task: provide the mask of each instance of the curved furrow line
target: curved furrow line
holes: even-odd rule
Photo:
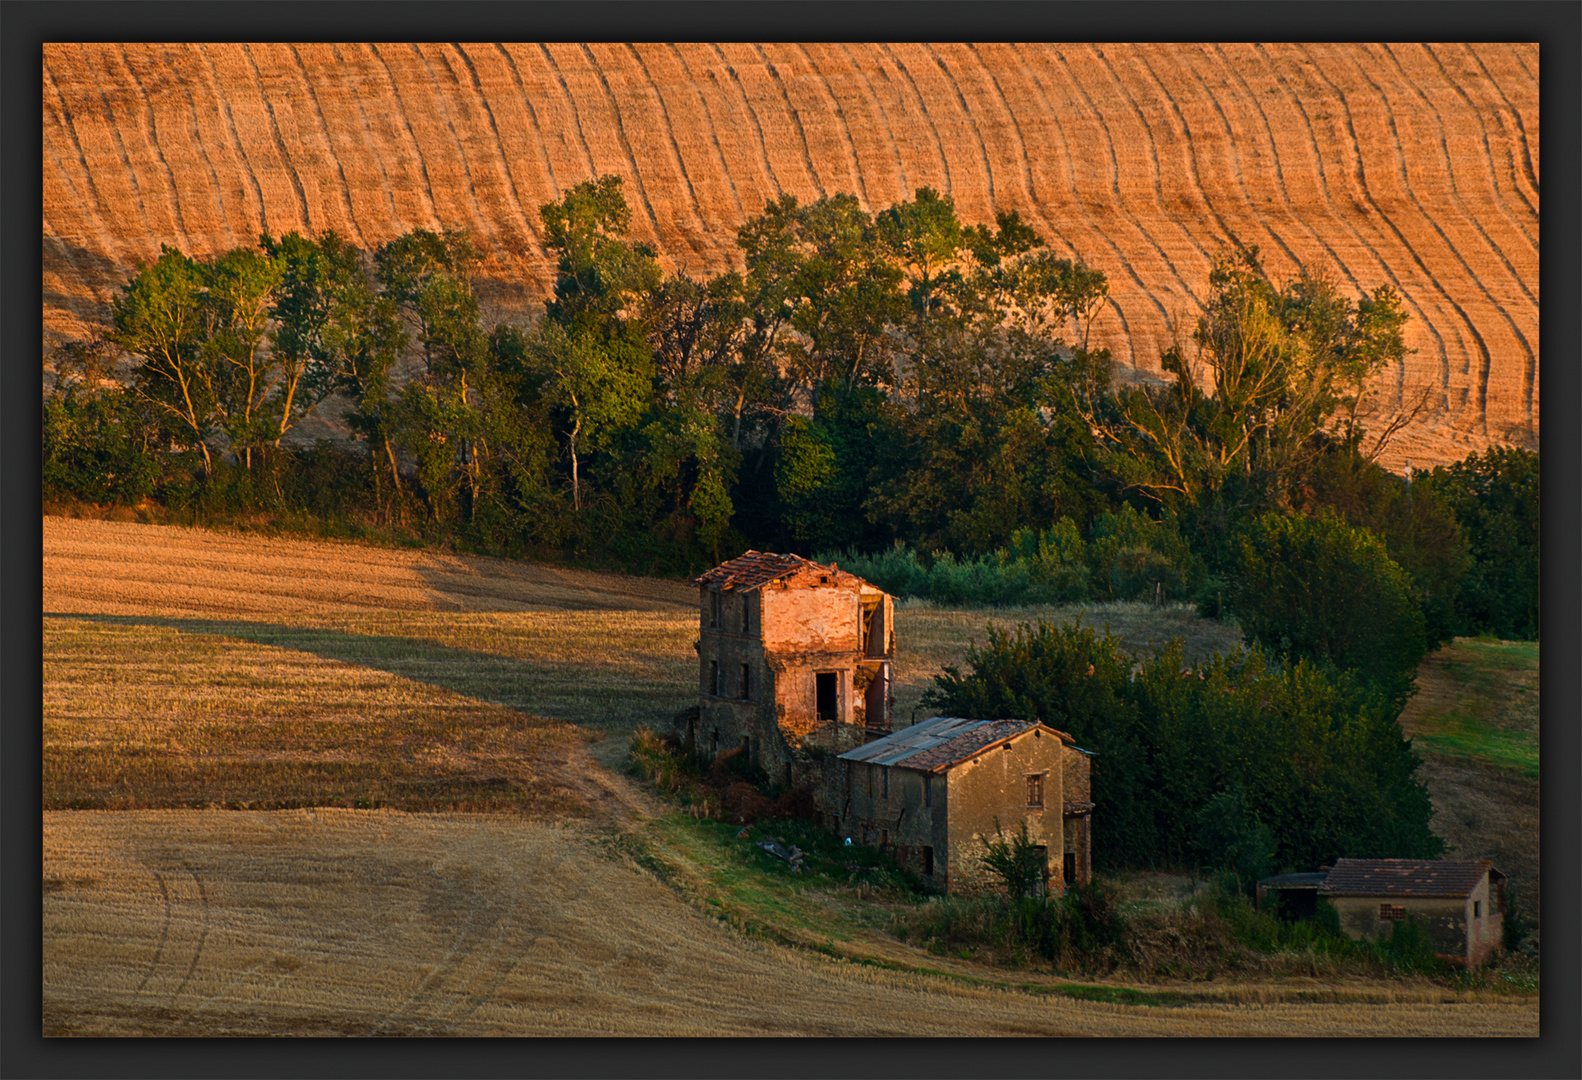
[[[1336,207],[1312,117],[1301,95],[1292,88],[1290,79],[1286,77],[1284,98],[1300,117],[1307,133],[1307,138],[1294,140],[1293,151],[1298,145],[1310,155],[1317,188],[1324,202],[1329,219],[1349,231],[1361,254],[1376,263],[1409,310],[1415,315],[1416,324],[1421,326],[1433,337],[1439,358],[1439,386],[1445,398],[1444,406],[1448,411],[1449,377],[1449,352],[1443,337],[1434,321],[1429,319],[1414,290],[1406,288],[1376,245],[1365,239],[1349,216]],[[1405,370],[1404,360],[1397,374],[1397,407],[1403,403]],[[1254,46],[1273,71],[1277,63],[1262,43]],[[1350,260],[1340,259],[1343,264]]]
[[[1136,55],[1137,64],[1152,82],[1161,100],[1167,108],[1165,114],[1172,138],[1179,142],[1179,151],[1189,183],[1185,190],[1183,202],[1200,205],[1213,220],[1218,229],[1218,238],[1222,244],[1237,233],[1211,199],[1202,177],[1202,170],[1198,155],[1198,141],[1175,93],[1168,88],[1143,51],[1139,49]],[[1207,248],[1194,237],[1194,243],[1203,254],[1207,263],[1212,264],[1213,256]],[[1190,216],[1180,213],[1177,220]],[[1196,290],[1189,290],[1189,295],[1196,296]]]
[[[561,91],[561,96],[587,163],[587,175],[585,179],[592,179],[600,175],[601,171],[594,161],[592,147],[583,126],[581,114],[577,107],[576,98],[571,92],[566,76],[548,48],[547,44],[539,43],[539,49]]]
[[[255,218],[260,224],[260,231],[269,232],[267,208],[254,166],[238,133],[230,96],[221,90],[216,66],[207,45],[197,44],[192,46],[202,58],[208,90],[223,121],[227,141],[237,161],[239,172],[245,186],[243,191],[250,190],[256,207]]]
[[[57,165],[74,193],[73,207],[80,215],[91,218],[94,223],[93,237],[100,251],[108,255],[116,251],[113,261],[123,265],[128,263],[126,244],[121,243],[119,235],[111,230],[105,220],[105,208],[109,205],[99,191],[94,169],[89,165],[86,152],[80,140],[72,113],[51,68],[47,49],[42,66],[47,91],[53,91],[55,101],[59,104],[57,129],[65,136],[76,157],[76,166],[69,169],[56,159]],[[85,196],[79,185],[85,184]],[[45,143],[50,142],[46,132]]]
[[[434,989],[462,954],[463,946],[472,936],[472,929],[477,921],[479,893],[475,884],[471,891],[471,902],[464,920],[453,932],[449,949],[428,974],[406,998],[389,1010],[371,1034],[377,1034],[391,1024],[405,1011],[416,1015],[414,1006],[421,1001],[426,1001],[434,996]]]
[[[169,893],[162,873],[156,870],[153,872],[160,889],[164,908],[164,919],[160,938],[153,958],[142,980],[133,992],[133,996],[141,994],[159,965],[168,938],[172,917],[172,908]]]
[[[136,93],[141,106],[138,111],[139,122],[136,127],[153,159],[165,173],[164,197],[174,230],[167,234],[177,245],[185,247],[185,242],[190,235],[186,225],[174,174],[159,143],[153,111],[153,104],[133,69],[124,49],[113,52]]]
[[[514,216],[510,223],[516,226],[520,241],[533,242],[536,236],[522,202],[505,153],[505,145],[493,110],[483,89],[477,68],[461,43],[453,42],[450,46],[466,69],[469,78],[465,83],[457,76],[456,81],[458,87],[465,91],[470,90],[492,136],[496,169],[504,181],[505,188]],[[497,222],[495,231],[501,231]]]
[[[1114,85],[1115,92],[1124,100],[1146,137],[1147,148],[1152,168],[1152,187],[1158,219],[1161,225],[1174,224],[1206,261],[1212,261],[1210,254],[1198,240],[1166,212],[1163,192],[1162,169],[1158,154],[1159,138],[1125,81],[1119,77],[1107,52],[1097,57]],[[1165,247],[1140,228],[1153,244],[1165,266],[1188,298],[1197,301],[1196,292],[1171,257]],[[1135,206],[1136,200],[1118,198],[1118,205]],[[1135,209],[1129,209],[1129,215],[1136,221],[1142,217]]]
[[[123,132],[124,125],[117,122],[117,115],[103,82],[99,80],[100,98],[116,150],[121,161],[128,184],[135,199],[141,224],[140,236],[145,239],[141,249],[146,252],[150,251],[148,241],[156,235],[149,220],[149,210],[137,169],[131,163],[130,152],[125,143]]]
[[[537,150],[550,186],[555,191],[557,199],[563,195],[564,189],[556,176],[553,164],[546,145],[543,125],[539,119],[531,97],[527,91],[515,59],[502,43],[495,42],[493,46],[503,59],[510,73],[520,101],[537,137],[525,140]],[[532,234],[537,238],[537,217],[530,220]]]
[[[1010,107],[1002,87],[993,69],[983,58],[976,44],[966,42],[965,47],[978,63],[999,101],[1009,123],[1009,130],[1014,138],[1016,155],[1020,160],[1022,185],[1029,207],[1037,203],[1033,195],[1033,184],[1031,168],[1026,142],[1014,112]]]
[[[1129,276],[1137,292],[1149,298],[1163,319],[1169,318],[1163,307],[1146,288],[1137,273],[1108,232],[1098,226],[1088,205],[1076,187],[1076,172],[1068,138],[1058,119],[1059,113],[1052,105],[1049,93],[1035,69],[1023,54],[1021,44],[1012,44],[1007,47],[1043,104],[1041,115],[1049,117],[1053,132],[1058,141],[1065,164],[1065,186],[1069,189],[1072,203],[1081,211],[1090,231],[1102,245],[1108,245],[1116,266]],[[1126,362],[1135,370],[1139,370],[1136,340],[1124,309],[1112,288],[1110,305],[1121,325],[1121,337],[1131,358]],[[1082,254],[1076,245],[1067,240],[1074,257],[1081,259]],[[1047,221],[1053,219],[1042,209],[1046,205],[1041,199],[1038,204],[1041,216]],[[1096,262],[1091,264],[1103,270]]]
[[[884,135],[877,137],[880,144],[889,146],[897,189],[903,199],[913,192],[909,185],[906,171],[900,152],[895,127],[888,113],[873,86],[871,80],[861,64],[852,56],[850,44],[841,42],[833,44],[840,49],[852,74],[860,81],[864,94],[870,107],[883,123]]]
[[[644,170],[640,168],[627,136],[619,103],[611,90],[603,67],[596,59],[586,44],[579,44],[582,55],[602,90],[605,101],[613,116],[616,140],[624,156],[636,189],[634,201],[640,202],[649,221],[655,242],[664,245],[665,232],[661,229],[653,200],[649,196],[644,180]]]
[[[768,187],[777,195],[785,190],[775,173],[767,151],[767,145],[760,119],[748,96],[734,65],[730,63],[719,44],[711,44],[750,117],[757,140],[759,158],[763,168]]]
[[[237,247],[237,233],[227,209],[224,188],[209,151],[210,140],[204,137],[200,123],[198,101],[193,91],[194,79],[188,77],[187,71],[173,59],[168,48],[161,47],[160,56],[166,71],[181,73],[176,82],[186,95],[187,103],[189,153],[194,148],[209,176],[209,195],[217,205],[219,225],[226,239],[220,249],[229,250]],[[256,230],[249,227],[244,230],[249,245],[256,239]],[[216,236],[214,229],[207,232],[211,238]]]
[[[1448,146],[1448,126],[1440,109],[1421,91],[1420,80],[1410,76],[1393,48],[1386,42],[1383,47],[1404,79],[1424,105],[1426,114],[1432,117],[1439,130],[1438,146],[1444,159],[1448,186],[1452,201],[1504,267],[1523,294],[1536,306],[1537,300],[1498,243],[1489,235],[1480,218],[1466,206],[1456,180],[1456,162],[1479,156],[1452,154]],[[1468,97],[1457,87],[1477,121],[1484,153],[1480,159],[1488,168],[1490,184],[1496,197],[1491,200],[1503,215],[1503,199],[1498,198],[1498,185],[1494,176],[1492,151],[1489,144],[1486,126]],[[1503,306],[1494,301],[1483,282],[1483,276],[1480,272],[1475,278],[1492,303],[1503,312]],[[1521,231],[1514,221],[1509,222],[1520,236]]]
[[[1504,108],[1499,111],[1502,132],[1508,144],[1505,148],[1510,168],[1511,185],[1535,221],[1539,218],[1538,193],[1530,159],[1526,153],[1525,131],[1521,127],[1519,113],[1506,94],[1499,81],[1494,78],[1478,49],[1467,43],[1458,43],[1482,74],[1484,80],[1498,97]],[[1430,47],[1429,52],[1447,78],[1451,78],[1442,60]],[[1507,118],[1516,125],[1517,133],[1513,137],[1508,129]],[[1537,249],[1539,245],[1539,237],[1528,235],[1529,242]],[[1457,90],[1466,98],[1465,90],[1457,82]],[[1517,146],[1522,150],[1520,165],[1517,156]],[[1490,169],[1493,164],[1491,151]]]
[[[702,252],[701,246],[713,231],[713,227],[705,214],[692,177],[675,133],[675,127],[657,81],[653,77],[646,62],[635,46],[628,42],[623,45],[636,62],[637,68],[647,86],[647,95],[658,105],[664,136],[664,142],[668,147],[675,167],[685,189],[692,216],[696,223],[697,232],[688,238],[695,252]]]
[[[695,76],[680,50],[674,43],[667,43],[677,65],[685,77],[685,83],[691,89],[700,109],[706,131],[719,166],[719,174],[729,189],[736,213],[735,220],[743,220],[747,215],[734,176],[726,160],[719,138],[719,126],[705,96],[700,88],[700,82]]]
[[[853,140],[849,121],[841,104],[830,88],[828,79],[820,69],[818,63],[808,49],[807,45],[799,42],[787,44],[801,51],[811,73],[819,77],[810,80],[828,101],[830,110],[830,126],[839,128],[841,134],[853,192],[857,197],[860,205],[871,212],[877,209],[868,192],[865,176]]]
[[[1192,62],[1177,57],[1176,64],[1201,86],[1203,99],[1207,100],[1225,133],[1225,141],[1230,157],[1228,173],[1234,180],[1234,185],[1246,207],[1245,219],[1275,242],[1292,265],[1300,265],[1301,261],[1282,236],[1267,223],[1248,187],[1246,180],[1248,171],[1244,166],[1237,126],[1223,107],[1221,96],[1212,90],[1208,81]],[[1200,49],[1195,54],[1208,59]]]
[[[1221,45],[1215,44],[1214,49],[1219,53],[1221,66],[1237,80],[1247,100],[1251,101],[1258,115],[1273,165],[1274,185],[1279,192],[1290,220],[1298,224],[1308,235],[1313,243],[1325,251],[1331,266],[1337,268],[1344,279],[1359,293],[1367,292],[1356,277],[1348,263],[1340,258],[1333,248],[1305,216],[1297,211],[1291,200],[1289,190],[1286,185],[1279,147],[1270,121],[1260,96],[1242,74]],[[1297,265],[1303,264],[1298,258]]]
[[[1538,164],[1532,159],[1530,142],[1520,108],[1511,102],[1511,114],[1520,135],[1524,171],[1535,196],[1541,193]],[[1517,63],[1527,74],[1531,85],[1536,88],[1538,84],[1536,75],[1529,70],[1520,52],[1514,46],[1508,45],[1505,47],[1515,55]]]
[[[181,982],[171,996],[170,1003],[172,1005],[189,984],[197,968],[212,925],[211,910],[202,880],[189,864],[184,863],[183,867],[193,879],[198,891],[202,915],[202,932],[187,970]]]
[[[1162,248],[1131,213],[1120,191],[1120,169],[1115,149],[1115,136],[1103,112],[1095,103],[1088,89],[1076,75],[1061,48],[1055,46],[1051,51],[1068,86],[1082,100],[1103,138],[1105,150],[1102,155],[1108,162],[1107,186],[1110,199],[1111,220],[1117,225],[1127,226],[1151,248],[1161,262],[1167,262]],[[1117,245],[1116,251],[1135,280],[1139,289],[1154,305],[1162,323],[1170,322],[1170,315],[1155,294],[1154,290],[1145,284],[1134,268],[1133,260],[1124,254],[1121,247]]]
[[[930,44],[921,42],[918,46],[933,63],[950,88],[960,109],[966,129],[972,134],[977,143],[987,190],[987,202],[991,215],[996,204],[994,172],[980,126],[975,120],[957,79]]]
[[[351,189],[347,181],[345,171],[335,147],[329,124],[306,66],[303,62],[297,44],[287,46],[301,86],[312,106],[324,144],[325,152],[338,180],[334,185],[340,209],[358,246],[369,250],[369,243],[357,219],[355,209],[348,194]]]
[[[492,216],[485,213],[479,195],[481,186],[466,149],[466,141],[457,129],[450,97],[437,91],[441,81],[435,76],[435,64],[419,44],[411,43],[409,47],[426,74],[422,84],[434,106],[420,111],[420,115],[439,118],[454,145],[454,151],[435,154],[436,162],[459,166],[460,174],[455,183],[442,186],[441,190],[451,194],[451,205],[459,200],[465,204],[472,223],[465,227],[472,236],[491,236],[495,234]],[[443,65],[453,84],[459,88],[462,83],[448,62]],[[434,145],[445,146],[441,139],[435,138]]]
[[[1478,380],[1480,384],[1486,384],[1490,356],[1487,348],[1471,319],[1430,269],[1426,261],[1391,218],[1377,203],[1368,182],[1361,142],[1357,135],[1350,101],[1318,63],[1313,61],[1314,73],[1327,84],[1341,107],[1355,156],[1354,176],[1358,182],[1361,196],[1372,209],[1372,216],[1383,223],[1422,274],[1425,280],[1445,301],[1472,335],[1482,355]],[[1475,421],[1483,424],[1486,434],[1486,417],[1483,406],[1486,387],[1478,392],[1478,411]],[[1296,45],[1305,52],[1306,46]]]
[[[954,194],[954,181],[948,153],[942,137],[925,100],[910,73],[888,44],[878,42],[878,48],[882,50],[890,62],[904,79],[918,105],[922,115],[933,135],[944,177],[943,194]],[[881,63],[881,70],[889,77],[888,72]]]
[[[377,181],[366,186],[376,186],[383,198],[388,217],[388,231],[398,235],[406,231],[406,222],[395,201],[395,185],[386,166],[388,144],[376,138],[365,101],[365,96],[361,94],[351,94],[357,113],[362,144],[365,151],[364,158],[372,165],[363,167],[373,181],[373,174],[377,172]],[[336,64],[350,70],[353,66],[343,54],[341,45],[331,44],[330,49]]]
[[[85,326],[108,326],[108,297],[102,298],[91,270],[85,269],[80,255],[87,253],[85,249],[64,239],[47,212],[42,213],[43,237],[41,266],[45,297],[43,308],[46,359],[60,340],[48,340],[52,333],[63,339],[66,335],[51,325],[60,321],[49,316],[61,313]],[[57,172],[61,171],[57,160]]]
[[[795,129],[801,143],[803,166],[820,199],[829,194],[813,162],[806,132],[799,113],[791,102],[778,66],[769,60],[761,45],[754,43],[753,47],[758,54],[762,65],[779,93],[788,115]]]
[[[301,179],[286,147],[275,111],[251,45],[242,43],[242,53],[252,70],[259,97],[267,114],[271,135],[283,169],[287,175],[297,198],[301,226],[304,231],[310,233],[314,230],[313,220]]]
[[[1353,59],[1354,64],[1367,84],[1383,105],[1386,126],[1395,144],[1395,153],[1389,156],[1396,165],[1397,178],[1411,202],[1463,271],[1467,280],[1502,317],[1530,361],[1533,354],[1531,346],[1504,308],[1496,302],[1468,263],[1458,247],[1448,236],[1437,218],[1425,208],[1411,185],[1405,149],[1387,93],[1372,78],[1367,66]],[[1471,332],[1478,345],[1482,360],[1477,389],[1479,415],[1483,425],[1482,434],[1488,434],[1487,402],[1489,378],[1492,368],[1492,353],[1479,327],[1455,300],[1451,303],[1467,322]]]
[[[410,116],[389,63],[377,44],[371,42],[367,47],[382,71],[395,107],[393,115],[399,117],[398,135],[403,133],[411,155],[410,160],[415,162],[421,184],[421,201],[426,204],[427,220],[423,220],[418,227],[443,227],[443,221],[440,214],[429,172],[427,160],[411,122]]]

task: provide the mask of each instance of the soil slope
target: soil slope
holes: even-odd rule
[[[595,173],[625,176],[637,238],[656,242],[668,264],[701,275],[736,262],[735,228],[784,191],[804,200],[847,190],[878,210],[929,184],[952,195],[968,222],[1018,209],[1062,252],[1079,254],[1109,275],[1113,302],[1099,330],[1120,361],[1148,373],[1175,332],[1192,326],[1213,256],[1230,234],[1259,245],[1277,277],[1301,263],[1328,268],[1354,293],[1390,283],[1406,296],[1413,354],[1383,381],[1384,396],[1432,386],[1433,410],[1399,441],[1386,463],[1436,464],[1496,441],[1537,447],[1539,418],[1539,106],[1536,44],[1163,45],[605,44],[357,44],[46,44],[43,57],[43,314],[46,349],[105,320],[105,304],[138,261],[156,256],[162,243],[202,256],[254,241],[260,231],[333,230],[370,247],[416,227],[466,226],[489,252],[485,288],[498,316],[521,317],[540,303],[549,275],[536,209]]]

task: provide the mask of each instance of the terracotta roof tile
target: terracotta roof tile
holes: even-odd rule
[[[712,586],[723,590],[743,590],[755,588],[793,571],[805,567],[832,573],[832,569],[795,555],[757,552],[749,551],[710,570],[689,582],[693,587]]]
[[[1469,895],[1487,871],[1497,873],[1488,861],[1381,859],[1342,859],[1337,860],[1320,889],[1322,895],[1361,896],[1463,897]]]

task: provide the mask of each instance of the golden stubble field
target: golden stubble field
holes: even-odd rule
[[[694,593],[666,583],[436,554],[107,522],[44,518],[44,1026],[46,1034],[862,1034],[1537,1035],[1537,999],[1487,999],[1468,1010],[1447,992],[1396,995],[1390,1005],[1257,1003],[1144,1008],[1007,992],[965,980],[847,963],[757,940],[724,925],[636,864],[612,838],[640,828],[660,808],[616,769],[629,729],[662,719],[693,692]],[[897,618],[903,650],[910,636],[933,662],[957,659],[983,618],[917,609]],[[920,694],[922,663],[907,676]]]

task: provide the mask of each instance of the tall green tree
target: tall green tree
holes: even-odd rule
[[[1539,457],[1536,452],[1510,447],[1495,447],[1448,466],[1441,466],[1412,483],[1413,491],[1429,493],[1444,500],[1454,513],[1472,559],[1458,597],[1462,633],[1490,632],[1508,638],[1536,638],[1539,634],[1540,608]]]

